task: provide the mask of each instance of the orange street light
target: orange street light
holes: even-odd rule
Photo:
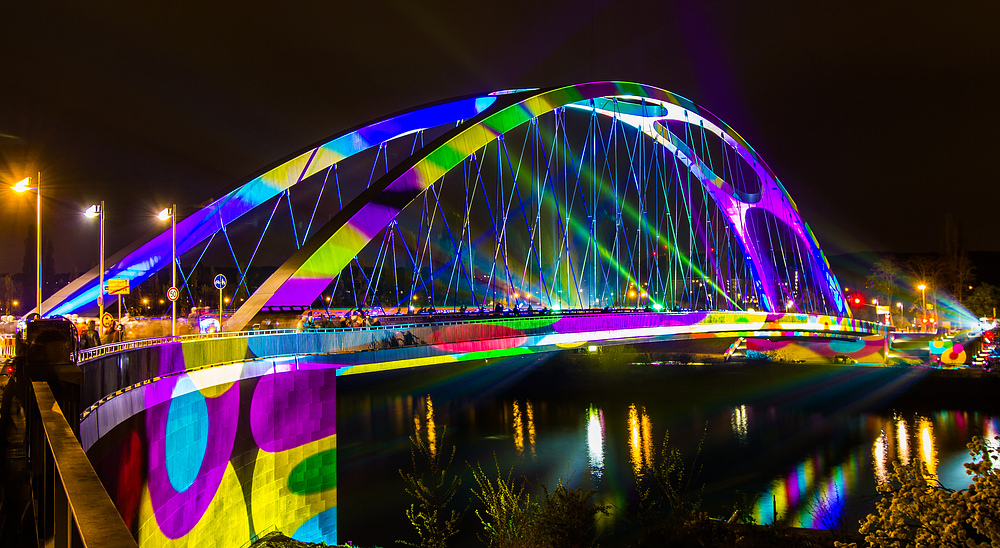
[[[41,278],[42,274],[41,257],[42,240],[41,235],[41,205],[40,182],[40,172],[35,182],[35,187],[30,187],[31,177],[26,177],[11,187],[15,192],[22,193],[32,189],[36,190],[36,231],[37,235],[36,256],[36,292],[37,312],[40,318],[43,312],[42,307],[42,283]]]
[[[84,213],[85,217],[92,218],[99,217],[100,221],[99,234],[100,253],[99,268],[99,294],[98,298],[99,312],[99,318],[103,318],[104,308],[104,254],[105,240],[104,236],[105,214],[104,201],[102,200],[99,205],[91,205]]]

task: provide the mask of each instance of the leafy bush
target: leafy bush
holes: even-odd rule
[[[499,464],[496,481],[490,480],[483,471],[480,464],[472,468],[474,477],[479,489],[472,492],[485,507],[481,511],[476,509],[476,514],[483,526],[483,531],[478,535],[480,540],[490,548],[512,548],[537,544],[537,538],[528,538],[535,533],[531,520],[536,513],[535,504],[531,500],[523,485],[516,486],[512,478],[512,469],[505,477],[500,474]]]
[[[490,548],[536,547],[541,548],[582,548],[594,546],[594,522],[596,514],[608,515],[608,507],[590,502],[596,491],[565,487],[561,478],[552,492],[542,485],[543,494],[535,498],[526,492],[524,484],[516,485],[509,471],[505,477],[498,470],[496,480],[489,479],[479,465],[472,470],[479,489],[472,492],[483,504],[485,509],[475,511],[484,527],[478,538]]]
[[[539,548],[582,548],[594,545],[594,536],[595,515],[599,513],[605,516],[609,514],[607,506],[590,503],[596,491],[566,487],[560,478],[555,489],[551,492],[543,485],[543,495],[538,506],[539,512],[534,524],[540,539]]]
[[[641,546],[650,542],[658,546],[665,537],[676,540],[687,538],[693,530],[692,526],[698,522],[706,521],[709,517],[700,510],[704,483],[697,484],[702,468],[698,461],[704,444],[704,433],[691,462],[686,464],[679,449],[670,445],[670,432],[666,431],[662,445],[654,460],[654,465],[636,475],[636,489],[639,498],[626,515],[627,520],[637,536],[636,543]]]
[[[402,544],[423,548],[446,548],[447,539],[458,533],[457,525],[461,518],[461,512],[449,508],[461,483],[461,476],[450,471],[456,448],[452,446],[446,461],[433,442],[422,438],[418,432],[410,437],[412,472],[400,472],[405,484],[406,493],[418,500],[406,512],[406,516],[417,532],[420,542],[396,541]],[[441,431],[440,446],[444,446],[445,431]]]
[[[983,548],[1000,545],[1000,471],[997,467],[1000,457],[997,447],[977,436],[967,445],[973,462],[965,464],[966,471],[973,479],[969,488],[957,491],[945,488],[925,470],[923,463],[907,464],[895,463],[887,481],[877,487],[882,496],[875,511],[861,523],[860,531],[871,546],[882,548],[891,548],[909,546],[947,546]],[[837,543],[842,547],[852,547],[857,545]],[[1000,444],[1000,436],[995,441]]]

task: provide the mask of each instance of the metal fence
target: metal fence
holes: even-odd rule
[[[123,548],[138,547],[82,448],[47,383],[34,381],[31,385],[31,404],[26,407],[26,422],[28,433],[27,449],[33,502],[40,544],[57,548],[82,547],[89,548],[108,547]]]

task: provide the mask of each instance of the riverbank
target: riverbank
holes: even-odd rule
[[[860,534],[813,529],[735,524],[729,524],[715,520],[703,520],[667,530],[661,529],[657,531],[657,537],[648,539],[636,545],[649,547],[670,546],[697,546],[705,548],[728,548],[735,546],[750,548],[831,548],[838,542],[853,542],[863,545],[863,538]],[[279,532],[271,532],[251,544],[249,548],[327,548],[328,545],[303,542],[292,539]],[[335,545],[339,548],[369,548],[364,544],[347,543]]]

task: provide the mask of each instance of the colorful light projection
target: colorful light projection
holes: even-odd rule
[[[543,90],[503,95],[486,111],[460,125],[439,140],[435,149],[420,151],[400,165],[395,172],[398,176],[380,179],[322,228],[260,287],[230,320],[229,329],[242,329],[263,306],[307,305],[315,300],[320,293],[377,234],[381,233],[399,212],[445,174],[496,138],[540,115],[560,107],[605,97],[635,98],[658,103],[678,113],[677,120],[698,115],[727,134],[732,143],[738,143],[753,165],[765,167],[749,146],[726,125],[686,100],[659,88],[627,82],[596,82]],[[787,225],[799,234],[815,264],[813,270],[822,279],[814,286],[823,288],[834,311],[844,316],[850,316],[839,287],[809,228],[798,220]],[[778,218],[799,219],[795,206],[782,189],[783,215]],[[766,279],[763,286],[774,286],[778,281]],[[776,191],[777,179],[766,169]],[[764,303],[775,310],[777,303]]]
[[[334,370],[290,371],[276,374],[273,369],[265,375],[223,384],[199,386],[187,373],[165,377],[144,386],[144,397],[151,405],[120,423],[87,450],[91,461],[141,547],[246,545],[255,535],[276,529],[303,541],[336,543],[337,478],[336,473],[336,375]]]
[[[747,350],[775,355],[786,361],[796,361],[830,363],[832,359],[838,356],[846,356],[857,362],[875,364],[881,364],[885,363],[886,340],[884,335],[873,335],[852,340],[808,341],[773,341],[766,339],[748,338],[746,343]]]
[[[207,239],[245,214],[307,178],[345,159],[386,142],[421,130],[454,123],[474,117],[494,103],[495,97],[485,96],[444,103],[378,121],[357,129],[338,135],[324,143],[294,157],[246,183],[177,223],[177,254],[181,255]],[[128,278],[133,288],[171,261],[171,234],[168,230],[145,243],[139,241],[108,259],[105,278]],[[43,308],[53,315],[73,313],[96,303],[98,271],[96,267],[47,299]]]
[[[932,340],[928,343],[931,362],[949,365],[965,365],[969,359],[964,347],[961,343],[958,343],[951,340]]]
[[[462,324],[415,327],[408,331],[421,342],[414,348],[402,348],[380,356],[378,360],[370,363],[367,355],[338,354],[334,364],[342,375],[509,356],[579,347],[587,344],[621,340],[637,341],[643,338],[699,338],[749,336],[764,336],[770,333],[798,337],[839,333],[856,333],[878,328],[875,324],[827,316],[706,311],[679,313],[605,313],[532,316],[506,320],[471,320]],[[382,335],[369,331],[373,345],[380,336],[390,340],[399,340],[399,336]]]

